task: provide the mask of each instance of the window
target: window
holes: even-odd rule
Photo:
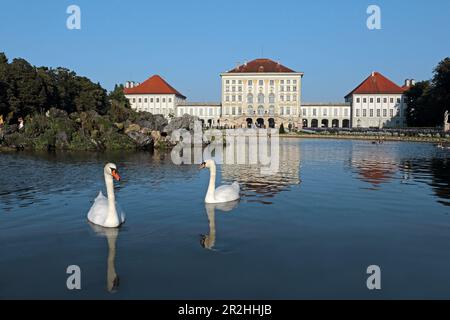
[[[242,87],[240,85],[238,88],[239,93],[240,92],[242,92]]]
[[[133,97],[133,103],[137,102],[136,101],[135,97],[134,99]]]
[[[325,108],[324,110],[323,108],[323,116],[326,117],[328,112],[326,111],[329,111]]]
[[[390,116],[392,119],[393,115],[393,109],[388,110],[390,111]]]
[[[238,84],[242,84],[242,80],[240,80],[239,79]]]
[[[381,102],[381,98],[377,98],[377,103],[380,103]]]
[[[317,116],[317,109],[314,108],[313,111],[313,116]]]
[[[297,102],[297,96],[295,93],[293,96],[293,100],[291,101],[296,102]]]
[[[168,101],[170,104],[172,102],[172,98],[169,98]]]
[[[275,112],[275,108],[272,104],[269,108],[269,115],[274,116]]]
[[[284,86],[281,86],[280,91],[284,92],[282,91],[284,91]]]
[[[372,117],[374,116],[374,111],[375,110],[371,109],[370,110],[369,116]]]
[[[226,96],[226,97],[225,101],[228,102],[230,101],[229,96]]]
[[[227,92],[231,91],[230,90],[229,86],[226,86],[225,91]]]
[[[297,87],[295,86],[293,86],[293,91],[297,91]]]
[[[384,98],[383,101],[383,103],[387,103],[387,98]]]
[[[226,84],[229,84],[229,80],[226,80]]]
[[[306,109],[302,109],[302,116],[306,117],[307,116],[307,112]]]
[[[400,115],[400,109],[397,109],[396,112],[396,117],[399,117]]]
[[[154,101],[153,97],[152,99],[151,97],[150,102],[153,103]]]
[[[258,96],[258,103],[264,103],[264,94],[260,93]]]
[[[381,115],[381,109],[377,109],[377,117],[380,117]]]
[[[213,109],[211,108],[209,108],[209,116],[212,116],[213,114]]]
[[[148,101],[148,99],[146,97],[144,100],[144,103],[147,103]]]
[[[287,84],[289,85],[290,84],[290,80],[287,80]]]
[[[373,103],[374,101],[374,99],[372,98],[370,98],[370,103]]]
[[[280,97],[280,101],[284,101],[284,95],[281,95]]]
[[[284,115],[284,107],[280,107],[280,115]]]
[[[363,98],[363,103],[367,103],[367,99],[365,98]]]
[[[254,114],[253,109],[253,108],[250,104],[247,108],[247,114],[252,115]]]
[[[356,101],[358,103],[360,103],[360,98],[357,98]]]
[[[236,81],[234,80],[232,80],[232,84],[236,84]]]
[[[286,115],[290,115],[290,107],[286,107]]]
[[[367,115],[367,110],[365,109],[362,110],[363,117],[366,117]]]
[[[286,101],[290,102],[290,100],[291,96],[289,95],[286,96]]]
[[[297,84],[297,80],[293,80],[293,83],[294,85]]]
[[[138,102],[141,103],[142,101],[141,97],[140,99],[139,97]]]
[[[270,80],[270,86],[274,86],[274,80]]]
[[[232,88],[232,92],[235,92],[236,91],[236,87],[234,85]]]
[[[242,97],[240,94],[238,97],[238,101],[241,102],[242,102]]]
[[[401,99],[399,98],[397,98],[397,103],[401,103]]]
[[[356,109],[356,117],[360,117],[360,110],[358,109]]]
[[[242,113],[242,108],[240,107],[238,107],[237,111],[238,109],[238,115],[241,115]]]
[[[275,96],[272,92],[269,96],[269,103],[275,103]]]
[[[258,115],[264,115],[264,107],[260,105],[259,107],[258,105]]]
[[[280,83],[281,84],[283,85],[284,84],[284,80],[281,80]]]
[[[394,103],[394,98],[390,98],[390,103]]]
[[[335,108],[334,111],[334,116],[337,117],[338,115],[338,109]]]
[[[232,102],[235,102],[236,100],[236,96],[234,95],[232,95]]]
[[[159,98],[156,98],[156,102],[159,103]]]
[[[287,91],[290,92],[290,88],[292,87],[288,86],[287,87]]]
[[[162,102],[165,103],[165,98],[164,99],[163,97]]]
[[[249,86],[252,86],[253,85],[253,81],[251,80],[249,80],[248,83]]]
[[[251,93],[247,95],[247,102],[249,103],[253,103],[253,93],[252,95]]]
[[[263,80],[259,80],[259,86],[263,86],[264,84]]]
[[[236,115],[236,108],[234,107],[232,107],[232,115]]]

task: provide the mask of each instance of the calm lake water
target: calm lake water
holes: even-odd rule
[[[311,140],[281,139],[281,171],[273,176],[263,176],[255,166],[218,166],[218,181],[226,182],[239,181],[243,190],[241,201],[224,207],[205,206],[203,202],[209,178],[208,170],[199,171],[196,165],[174,166],[169,154],[16,153],[0,154],[0,298],[52,298],[75,299],[85,298],[202,299],[399,298],[450,298],[450,152],[438,149],[430,144],[388,142],[382,145],[373,145],[364,141]],[[100,189],[104,192],[103,167],[109,160],[117,164],[123,180],[116,184],[116,199],[127,214],[127,221],[120,229],[107,231],[91,226],[85,217]],[[69,291],[66,287],[66,267],[77,264],[81,269],[81,291]],[[382,291],[369,291],[366,286],[368,265],[380,265]]]

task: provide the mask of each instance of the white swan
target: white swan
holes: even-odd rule
[[[210,168],[210,178],[209,185],[205,199],[205,203],[223,203],[237,200],[241,197],[239,196],[240,188],[239,183],[235,182],[231,185],[225,185],[215,188],[216,172],[216,165],[214,160],[208,160],[200,165],[200,169],[206,168]]]
[[[104,168],[104,175],[108,199],[100,191],[91,208],[88,213],[87,217],[89,221],[96,225],[108,228],[112,228],[119,227],[125,220],[125,215],[115,201],[113,178],[119,181],[120,177],[118,173],[116,165],[112,163],[108,163]]]

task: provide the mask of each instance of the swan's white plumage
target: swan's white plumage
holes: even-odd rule
[[[108,216],[108,198],[104,196],[102,192],[100,191],[93,204],[89,211],[87,216],[89,221],[99,226],[110,227],[115,227],[117,226],[106,225],[106,221]],[[125,219],[125,214],[116,201],[116,209],[119,219],[120,224],[124,223]]]
[[[215,189],[216,171],[216,166],[214,160],[206,160],[202,165],[203,168],[210,168],[210,180],[209,185],[205,199],[205,203],[213,204],[230,202],[240,199],[240,185],[236,182],[230,185],[223,185]]]
[[[87,215],[89,221],[96,225],[107,228],[115,228],[120,226],[125,220],[125,215],[122,209],[118,205],[115,200],[113,177],[120,181],[120,178],[118,174],[116,165],[112,163],[107,163],[104,168],[104,175],[108,198],[106,197],[100,191]]]
[[[232,201],[238,200],[240,197],[240,188],[239,183],[235,182],[231,185],[222,185],[215,189],[215,192],[214,197],[216,201],[215,203],[231,202]]]

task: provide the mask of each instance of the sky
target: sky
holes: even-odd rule
[[[413,1],[401,0],[313,0],[260,1],[250,0],[185,0],[181,1],[126,0],[50,0],[40,1],[18,0],[0,0],[0,52],[4,51],[9,59],[24,58],[34,65],[69,68],[111,90],[115,84],[131,80],[141,82],[154,74],[159,74],[191,101],[220,101],[220,73],[234,68],[238,63],[264,57],[272,59],[294,70],[304,72],[303,85],[303,102],[343,102],[343,97],[374,71],[378,71],[400,85],[408,78],[419,80],[431,79],[434,68],[441,59],[450,56],[450,0]],[[66,11],[69,5],[78,5],[81,11],[81,30],[69,30],[65,23],[70,15]],[[369,16],[366,9],[373,4],[381,8],[381,30],[368,30],[366,22]]]

